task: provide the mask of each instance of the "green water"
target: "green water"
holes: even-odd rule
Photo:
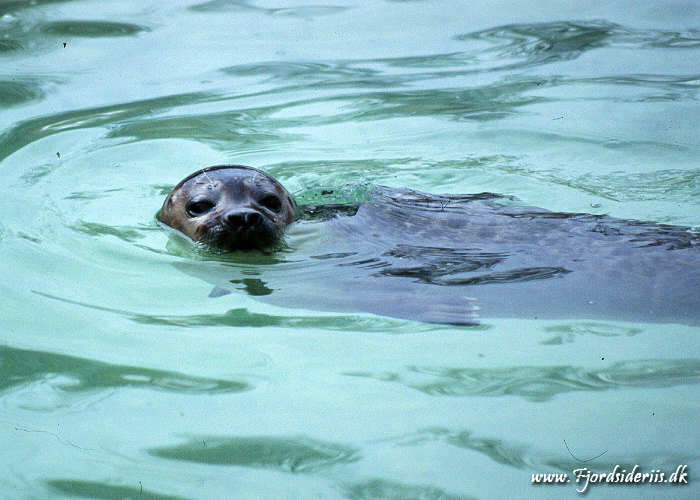
[[[680,325],[577,321],[490,320],[478,327],[437,326],[374,316],[272,307],[241,291],[212,300],[211,285],[175,268],[194,257],[179,252],[153,218],[165,195],[185,174],[218,162],[249,164],[273,173],[293,192],[355,184],[403,187],[436,193],[500,192],[551,210],[595,213],[699,227],[700,201],[700,6],[690,1],[555,2],[338,1],[309,3],[234,0],[150,2],[16,1],[0,3],[0,273],[0,494],[1,498],[576,498],[581,484],[531,485],[532,474],[587,469],[609,473],[617,466],[672,473],[678,465],[688,465],[690,485],[589,485],[588,498],[698,498],[700,329]]]

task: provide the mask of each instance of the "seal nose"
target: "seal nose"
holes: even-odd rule
[[[262,216],[257,211],[246,209],[238,210],[232,211],[225,215],[224,220],[225,224],[231,229],[246,228],[254,228],[262,223]]]

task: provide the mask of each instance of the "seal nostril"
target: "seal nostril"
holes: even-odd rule
[[[225,221],[228,226],[234,228],[242,227],[245,223],[243,215],[237,212],[231,212],[225,216]]]
[[[224,218],[225,224],[231,228],[253,228],[259,225],[262,221],[262,216],[257,212],[250,210],[239,210],[228,213]]]
[[[246,214],[245,218],[246,224],[250,227],[254,227],[260,224],[262,220],[262,219],[261,215],[257,212],[250,212]]]

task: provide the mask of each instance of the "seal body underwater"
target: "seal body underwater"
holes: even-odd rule
[[[287,232],[292,250],[270,254],[260,261],[192,262],[177,263],[177,267],[217,286],[219,290],[239,289],[277,306],[334,311],[359,311],[432,323],[471,325],[477,323],[476,309],[480,318],[516,317],[520,318],[608,320],[639,322],[664,322],[700,325],[700,236],[682,227],[619,219],[602,215],[561,213],[506,203],[496,195],[430,195],[404,189],[377,188],[371,198],[359,205],[355,213],[293,224]],[[294,245],[294,239],[310,227],[316,228],[314,242]],[[197,241],[217,242],[196,229],[185,232]],[[282,222],[279,238],[289,222]],[[279,220],[293,220],[291,215]]]

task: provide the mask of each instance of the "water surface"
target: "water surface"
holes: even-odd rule
[[[214,163],[239,163],[264,168],[297,194],[380,185],[438,193],[499,192],[550,210],[593,213],[695,227],[699,226],[700,7],[685,1],[592,3],[372,1],[303,4],[277,1],[96,2],[86,1],[17,2],[0,4],[0,257],[3,299],[0,303],[1,491],[9,498],[350,498],[422,498],[577,497],[576,484],[532,486],[532,473],[569,472],[581,467],[608,473],[616,466],[668,473],[687,463],[690,485],[590,485],[589,497],[697,498],[700,461],[697,411],[700,374],[700,330],[689,326],[622,321],[490,319],[477,327],[440,326],[363,314],[274,307],[242,289],[213,300],[210,284],[179,269],[203,257],[182,250],[153,219],[167,191],[189,172]],[[302,242],[317,236],[301,227],[293,236]]]

